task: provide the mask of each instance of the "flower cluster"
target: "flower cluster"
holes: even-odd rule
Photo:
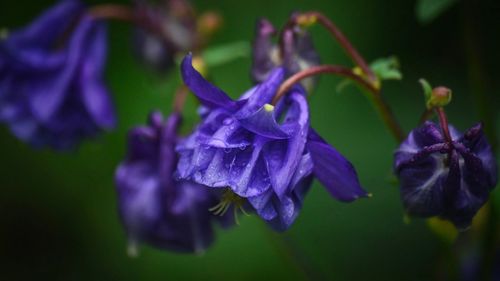
[[[182,119],[178,113],[174,113],[165,120],[160,112],[155,112],[150,115],[148,125],[134,128],[129,132],[127,159],[117,167],[115,179],[118,197],[120,217],[128,235],[130,252],[135,255],[138,244],[144,242],[156,247],[181,252],[191,252],[200,253],[212,243],[214,237],[212,221],[217,221],[224,226],[230,226],[233,222],[233,218],[229,213],[222,216],[216,216],[208,210],[219,202],[221,194],[206,187],[193,182],[174,179],[173,174],[177,164],[177,156],[174,149],[178,141],[177,130]]]
[[[0,121],[8,125],[13,133],[20,139],[37,147],[48,146],[58,149],[66,149],[74,147],[82,138],[94,136],[104,129],[112,129],[116,123],[113,105],[102,79],[106,54],[106,28],[103,22],[94,19],[85,13],[85,7],[77,0],[60,1],[61,2],[48,10],[27,27],[10,32],[5,39],[0,39]]]
[[[225,93],[208,82],[192,67],[190,54],[182,63],[182,76],[186,85],[191,89],[205,108],[203,119],[194,132],[176,147],[180,156],[178,171],[179,178],[193,181],[217,189],[228,188],[240,197],[247,199],[257,214],[270,224],[276,230],[286,230],[295,220],[301,208],[304,197],[309,189],[313,177],[317,178],[336,199],[348,202],[367,195],[360,185],[355,171],[351,163],[328,144],[309,126],[309,112],[305,91],[299,86],[290,91],[276,106],[269,104],[283,80],[285,74],[282,68],[275,68],[265,81],[244,93],[239,100],[235,101],[229,98]]]
[[[497,167],[491,148],[484,135],[480,123],[462,134],[450,125],[449,130],[453,141],[447,142],[440,127],[429,121],[412,131],[394,154],[394,170],[400,180],[401,188],[401,197],[407,213],[414,216],[425,217],[437,216],[450,221],[460,229],[465,229],[469,227],[474,216],[487,200],[490,193],[497,183]]]

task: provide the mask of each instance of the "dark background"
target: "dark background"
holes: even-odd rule
[[[124,157],[126,132],[132,126],[143,123],[150,109],[160,109],[167,113],[178,78],[177,69],[164,77],[147,72],[131,57],[129,25],[125,23],[110,23],[109,28],[109,53],[107,80],[115,101],[119,119],[118,129],[95,140],[85,142],[78,150],[68,153],[55,153],[48,150],[34,150],[14,138],[4,126],[0,130],[0,279],[5,280],[277,280],[305,280],[303,272],[274,239],[289,239],[304,256],[314,272],[334,280],[432,280],[436,274],[443,244],[426,225],[425,221],[416,219],[405,225],[397,185],[391,183],[392,152],[397,146],[364,96],[353,86],[338,94],[335,89],[340,79],[325,76],[311,98],[312,125],[355,165],[363,185],[374,197],[349,204],[340,203],[332,199],[320,184],[315,183],[305,202],[302,213],[285,237],[269,233],[257,217],[243,218],[241,225],[228,231],[219,230],[216,243],[202,256],[176,254],[143,247],[140,256],[134,259],[127,256],[125,237],[117,217],[113,177],[115,167]],[[417,79],[424,76],[434,85],[442,84],[451,88],[455,96],[448,109],[450,121],[462,131],[482,119],[498,133],[500,92],[497,84],[500,43],[499,4],[494,0],[460,1],[428,25],[419,24],[415,15],[415,1],[387,0],[364,0],[308,1],[302,0],[193,1],[200,11],[215,9],[224,16],[224,27],[213,39],[213,45],[252,39],[256,18],[267,17],[277,26],[282,25],[291,11],[320,10],[336,22],[368,61],[394,54],[400,59],[404,80],[384,83],[383,93],[407,131],[414,127],[423,109],[423,96]],[[245,58],[211,70],[214,82],[235,98],[251,85],[249,77],[250,58]],[[0,27],[18,27],[27,23],[53,1],[2,0],[0,4]],[[313,27],[312,34],[324,62],[352,64],[324,29]],[[186,129],[196,122],[194,99],[190,98],[186,116]],[[500,202],[498,189],[492,196]],[[485,115],[482,104],[491,108]]]

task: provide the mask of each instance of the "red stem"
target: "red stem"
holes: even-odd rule
[[[295,84],[306,78],[319,74],[326,73],[334,74],[352,79],[356,81],[366,88],[371,92],[378,92],[378,90],[360,76],[353,73],[351,69],[341,66],[335,65],[321,65],[312,67],[294,74],[282,83],[272,101],[272,104],[275,105],[280,98]]]
[[[90,8],[88,12],[90,15],[97,19],[112,19],[124,21],[136,21],[136,15],[133,10],[128,5],[114,4],[103,4],[101,5],[97,5]]]
[[[316,18],[319,23],[327,29],[340,44],[357,65],[362,69],[369,79],[370,82],[374,82],[377,81],[377,77],[357,50],[351,43],[348,39],[342,32],[335,24],[334,22],[320,12],[316,11],[308,11],[310,12],[301,13],[300,16],[311,17]],[[294,22],[297,18],[295,16]]]
[[[383,99],[378,89],[364,79],[360,76],[356,74],[350,69],[342,66],[334,65],[321,65],[319,66],[315,66],[299,72],[293,75],[283,82],[273,99],[271,104],[275,105],[279,100],[293,85],[304,79],[318,74],[327,73],[341,76],[349,78],[355,81],[368,90],[376,108],[384,122],[387,126],[396,140],[400,142],[404,140],[404,134],[390,108]]]
[[[187,86],[186,86],[183,84],[177,88],[177,89],[175,93],[174,100],[172,104],[173,108],[173,111],[178,113],[182,113],[185,103],[188,93],[189,92]]]
[[[446,115],[444,110],[443,107],[436,107],[436,112],[438,115],[440,124],[443,131],[444,137],[445,135],[445,140],[449,143],[453,142],[452,141],[451,135],[449,131],[448,123]]]

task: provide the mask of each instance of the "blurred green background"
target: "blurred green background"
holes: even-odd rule
[[[118,128],[96,140],[87,141],[75,152],[57,154],[47,150],[34,150],[14,138],[4,126],[0,130],[0,280],[239,280],[306,280],[303,272],[274,239],[287,238],[305,256],[313,271],[332,280],[433,280],[440,265],[442,243],[427,227],[425,221],[416,219],[405,225],[397,186],[391,183],[392,152],[397,146],[364,96],[352,85],[340,94],[334,89],[341,79],[323,76],[311,100],[312,125],[355,165],[363,185],[374,197],[349,204],[340,203],[332,199],[320,184],[315,183],[296,222],[285,236],[269,233],[257,217],[245,217],[240,225],[228,231],[219,230],[216,243],[202,256],[176,254],[143,247],[139,258],[128,258],[125,237],[118,220],[113,179],[114,170],[125,154],[125,134],[130,127],[144,123],[149,110],[160,109],[168,114],[179,74],[175,69],[165,78],[148,72],[135,61],[130,52],[130,31],[127,23],[110,23],[109,28],[109,57],[107,71],[108,84],[113,93],[119,118]],[[446,85],[454,91],[454,101],[448,108],[450,121],[462,130],[482,119],[498,133],[500,92],[496,83],[499,76],[500,22],[500,6],[496,0],[459,1],[430,23],[421,25],[415,15],[415,1],[387,0],[300,0],[206,1],[198,0],[193,3],[202,12],[213,8],[224,16],[224,27],[212,40],[213,45],[252,39],[256,18],[267,17],[277,26],[281,26],[291,11],[319,10],[334,20],[368,61],[394,54],[400,59],[404,80],[384,83],[383,93],[407,131],[414,127],[423,109],[423,96],[417,79],[424,76],[434,85]],[[235,98],[251,85],[249,77],[250,58],[245,58],[211,70],[214,82]],[[28,22],[54,1],[2,0],[0,4],[0,27],[19,27]],[[323,29],[314,26],[311,33],[324,62],[352,65],[344,53]],[[186,114],[186,129],[196,122],[194,98],[190,98]],[[482,104],[490,107],[489,113],[478,109]],[[492,194],[500,202],[499,190]]]

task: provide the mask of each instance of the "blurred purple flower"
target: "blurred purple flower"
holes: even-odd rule
[[[355,170],[349,162],[315,133],[309,126],[309,113],[305,93],[301,87],[296,87],[274,107],[269,104],[284,78],[284,71],[280,68],[273,70],[267,80],[244,93],[238,102],[230,99],[225,93],[208,82],[192,67],[191,55],[187,55],[182,64],[182,75],[185,82],[206,108],[202,121],[193,134],[177,146],[180,157],[178,168],[179,178],[190,179],[198,183],[217,188],[229,188],[240,197],[247,199],[256,212],[276,230],[283,231],[290,227],[300,211],[304,197],[310,186],[314,175],[324,184],[332,196],[342,201],[351,201],[367,195],[360,185]],[[280,125],[277,120],[283,120]]]
[[[180,114],[173,113],[167,120],[163,120],[162,114],[157,112],[150,115],[148,126],[136,127],[129,132],[128,153],[126,160],[117,168],[115,178],[117,190],[120,216],[127,233],[131,249],[135,250],[138,243],[145,242],[156,247],[179,252],[201,252],[213,242],[214,234],[212,223],[212,219],[216,219],[224,226],[230,225],[233,221],[232,215],[216,216],[208,210],[219,203],[220,193],[193,182],[173,179],[173,173],[177,164],[177,156],[175,152],[175,146],[178,141],[177,130],[181,121]]]
[[[150,29],[142,27],[136,26],[133,31],[132,47],[135,54],[138,59],[147,66],[156,71],[161,72],[169,70],[174,64],[175,56],[180,52],[184,52],[193,48],[196,40],[196,18],[193,10],[188,1],[182,0],[162,0],[158,1],[146,0],[134,0],[137,17]]]
[[[28,26],[22,29],[13,31],[0,41],[0,122],[6,123],[18,138],[37,147],[48,146],[57,149],[66,149],[74,147],[82,138],[94,136],[104,129],[113,128],[116,122],[113,106],[107,90],[102,80],[106,56],[106,29],[103,22],[97,21],[84,14],[86,8],[77,0],[66,0],[59,3],[45,12]]]
[[[257,20],[255,37],[253,42],[252,63],[251,75],[254,82],[259,83],[265,81],[270,73],[275,67],[282,66],[285,68],[287,76],[292,75],[300,71],[320,64],[320,58],[314,47],[312,39],[306,31],[298,27],[291,29],[285,29],[282,34],[281,51],[279,46],[272,41],[277,32],[273,25],[266,19]],[[301,83],[309,92],[317,82],[318,76],[304,79]]]
[[[412,131],[394,154],[394,170],[400,181],[401,189],[401,195],[404,206],[409,215],[424,217],[438,216],[451,221],[458,229],[465,229],[469,227],[475,214],[486,202],[490,193],[497,183],[497,167],[491,148],[484,135],[480,124],[471,128],[463,135],[451,126],[449,127],[453,143],[446,143],[441,128],[429,121]]]

